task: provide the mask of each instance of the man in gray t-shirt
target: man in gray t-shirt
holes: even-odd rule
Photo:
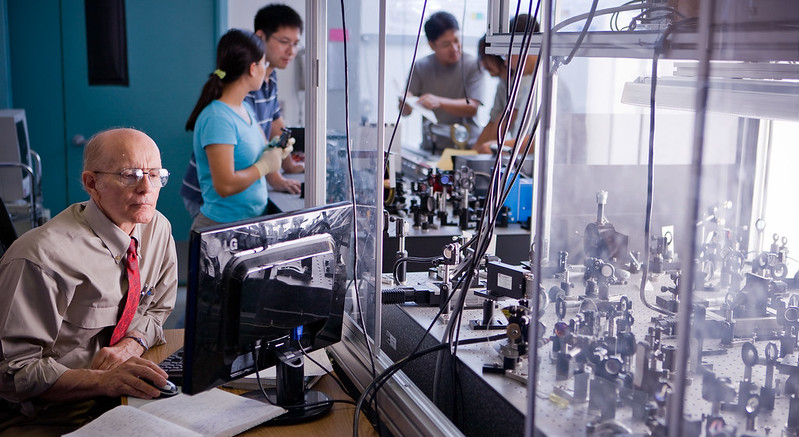
[[[446,12],[437,12],[430,16],[424,26],[428,42],[434,53],[417,61],[410,82],[409,93],[418,98],[418,104],[434,112],[438,122],[438,126],[430,126],[428,119],[423,119],[423,139],[422,148],[439,154],[445,147],[457,147],[452,139],[451,127],[454,123],[468,128],[468,136],[465,147],[472,147],[480,131],[474,119],[482,100],[483,76],[475,56],[463,55],[459,35],[459,26],[454,16]],[[413,111],[407,103],[402,114],[407,115]]]

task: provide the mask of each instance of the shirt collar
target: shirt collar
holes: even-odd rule
[[[272,71],[272,72],[268,78],[262,84],[262,89],[266,92],[267,92],[272,88],[276,86],[277,86],[277,76],[276,71]]]
[[[141,251],[141,231],[139,226],[135,226],[132,235],[128,235],[111,221],[96,204],[93,200],[89,200],[86,204],[83,214],[87,223],[108,249],[110,254],[117,263],[124,259],[130,244],[130,238],[133,237],[138,241],[139,247],[138,253]]]

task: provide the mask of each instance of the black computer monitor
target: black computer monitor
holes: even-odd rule
[[[343,316],[351,264],[352,208],[348,202],[254,219],[193,231],[190,238],[184,353],[183,393],[194,394],[278,364],[277,389],[270,394],[271,402],[290,408],[287,417],[295,421],[326,412],[330,405],[323,402],[326,397],[318,392],[303,391],[302,350],[311,351],[336,343],[341,339]],[[302,406],[322,403],[318,405],[307,408]]]

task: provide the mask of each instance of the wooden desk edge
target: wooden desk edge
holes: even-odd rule
[[[153,347],[142,355],[143,358],[148,359],[156,363],[159,363],[165,359],[170,355],[182,347],[184,343],[184,329],[165,329],[164,334],[166,343],[159,345]]]
[[[255,427],[240,435],[249,436],[302,436],[324,434],[332,431],[334,435],[352,435],[352,420],[354,407],[350,405],[334,404],[331,413],[315,421],[299,424],[278,426],[272,425]],[[155,346],[145,353],[142,357],[159,363],[184,345],[184,329],[169,329],[164,331],[166,344]],[[348,398],[333,381],[331,375],[326,375],[315,387],[322,390],[335,399],[343,399]],[[362,413],[359,424],[359,436],[377,436],[376,432]]]

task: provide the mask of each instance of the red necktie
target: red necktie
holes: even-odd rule
[[[119,321],[114,330],[109,345],[113,346],[124,337],[137,310],[140,297],[140,279],[138,262],[136,248],[136,240],[132,237],[126,256],[126,268],[129,285],[125,306]]]

